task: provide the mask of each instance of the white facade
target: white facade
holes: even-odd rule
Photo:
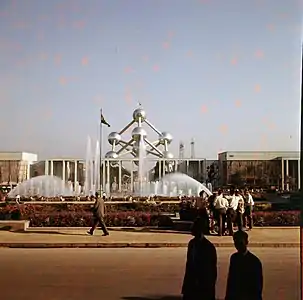
[[[0,183],[16,183],[30,178],[30,169],[32,164],[38,160],[38,155],[36,154],[24,152],[0,152],[0,170],[1,176]]]

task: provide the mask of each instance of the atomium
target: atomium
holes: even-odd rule
[[[124,128],[119,131],[115,132],[111,132],[108,136],[108,141],[111,146],[111,150],[107,153],[106,153],[105,157],[109,159],[117,159],[127,154],[131,154],[135,158],[139,158],[140,151],[144,151],[146,155],[151,155],[155,156],[159,158],[168,159],[173,159],[173,154],[168,150],[169,146],[173,140],[173,138],[171,134],[165,131],[162,132],[156,129],[156,127],[147,119],[147,115],[145,110],[141,106],[134,110],[133,114],[132,119]],[[150,141],[147,136],[147,132],[144,128],[145,125],[150,128],[158,135],[158,139],[154,141]],[[130,130],[131,130],[131,137],[128,141],[123,139],[123,134]]]

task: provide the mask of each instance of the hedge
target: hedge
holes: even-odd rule
[[[90,205],[70,205],[66,204],[58,205],[31,205],[23,204],[21,205],[4,205],[0,206],[0,220],[7,220],[11,219],[16,220],[24,219],[30,221],[30,226],[35,227],[87,227],[91,226],[92,216]],[[173,222],[169,216],[163,215],[164,207],[149,205],[143,205],[142,208],[145,211],[139,211],[138,205],[134,210],[116,211],[112,211],[108,209],[105,219],[107,226],[129,227],[159,226],[162,227],[173,227]],[[255,226],[299,226],[300,222],[300,211],[254,211],[253,216]]]

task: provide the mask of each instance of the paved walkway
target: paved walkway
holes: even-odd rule
[[[90,236],[86,234],[87,228],[66,228],[62,229],[58,228],[40,228],[38,229],[30,229],[24,233],[18,232],[0,231],[0,247],[43,248],[53,247],[54,248],[74,248],[79,247],[96,248],[100,247],[107,248],[138,247],[138,248],[157,247],[186,247],[191,237],[188,233],[184,233],[168,231],[151,230],[139,228],[135,229],[112,229],[109,236],[103,237],[101,231],[97,230],[94,236]],[[251,247],[299,247],[299,236],[300,232],[299,227],[290,227],[286,228],[255,228],[248,233]],[[218,247],[233,247],[233,242],[231,237],[227,236],[222,237],[214,236],[207,237]]]

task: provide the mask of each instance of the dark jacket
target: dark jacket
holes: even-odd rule
[[[94,216],[99,218],[103,218],[105,214],[105,204],[103,199],[99,197],[97,198],[96,198],[93,208],[93,212]]]
[[[225,300],[262,300],[263,280],[262,264],[258,257],[248,251],[245,255],[238,253],[233,254],[230,259],[230,263]]]
[[[209,240],[204,237],[200,239],[198,238],[194,238],[189,242],[188,246],[186,267],[182,290],[182,293],[185,299],[194,299],[215,300],[215,290],[217,275],[217,255],[216,250],[214,246]]]

